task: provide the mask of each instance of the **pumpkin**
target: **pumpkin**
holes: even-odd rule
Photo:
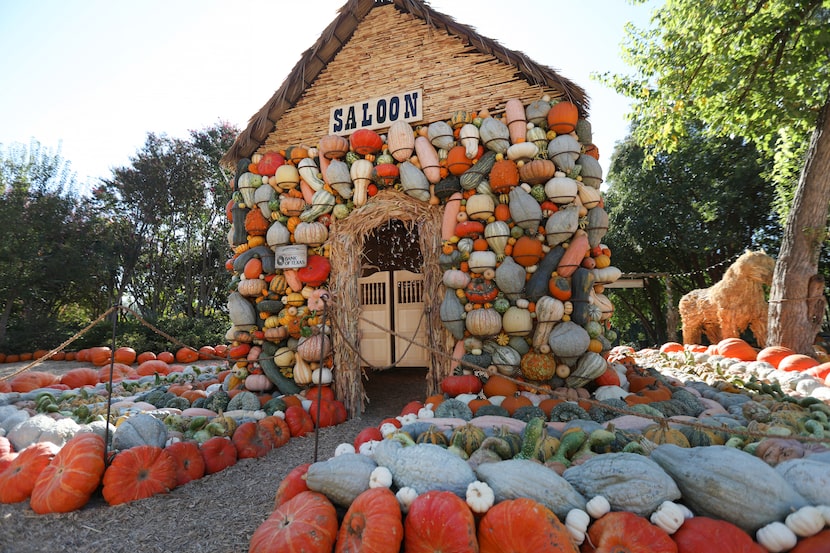
[[[99,375],[98,370],[88,367],[78,367],[69,370],[60,377],[60,383],[65,385],[72,389],[79,388],[86,386],[95,386],[99,381]]]
[[[270,553],[280,551],[301,551],[309,553],[330,553],[334,546],[338,531],[338,523],[335,507],[323,494],[311,491],[303,491],[276,508],[269,516],[254,532],[250,540],[249,553]]]
[[[307,222],[303,221],[298,224],[294,231],[294,241],[299,244],[305,244],[311,246],[318,246],[326,242],[328,235],[328,229],[325,224],[319,221],[315,221]]]
[[[667,423],[657,423],[648,426],[642,430],[643,437],[657,444],[672,444],[681,447],[687,448],[691,447],[687,437],[678,429],[670,427]]]
[[[519,174],[517,165],[513,160],[507,159],[503,159],[495,162],[490,172],[489,178],[490,180],[490,187],[493,192],[497,194],[508,193],[511,189],[519,184]]]
[[[533,328],[533,317],[531,313],[528,309],[515,306],[510,306],[504,312],[502,318],[502,325],[504,333],[510,336],[526,336],[530,334]]]
[[[757,352],[756,360],[768,363],[778,370],[781,360],[788,356],[797,353],[793,350],[784,346],[768,346]]]
[[[105,441],[99,434],[91,433],[78,433],[66,443],[39,475],[32,490],[30,502],[31,509],[38,514],[53,513],[64,513],[79,509],[86,504],[99,485],[105,470]]]
[[[102,493],[105,500],[111,505],[116,505],[150,497],[159,493],[165,493],[174,488],[177,480],[177,467],[175,462],[168,452],[160,447],[148,445],[141,445],[118,453],[104,473]]]
[[[527,236],[522,236],[513,244],[512,256],[516,263],[524,267],[530,267],[538,264],[544,254],[542,244],[542,242],[533,237]]]
[[[253,421],[247,421],[239,425],[233,433],[231,440],[236,448],[238,459],[264,457],[273,447],[273,443],[266,428]]]
[[[481,338],[488,338],[496,335],[500,332],[502,325],[502,320],[501,316],[494,308],[486,308],[475,309],[469,312],[464,320],[465,327],[473,336]]]
[[[198,350],[188,347],[182,347],[177,350],[175,354],[176,362],[185,364],[196,363],[199,359],[199,355]]]
[[[518,385],[513,381],[501,375],[496,374],[489,377],[483,388],[484,396],[491,397],[496,396],[513,397],[518,391]]]
[[[582,549],[583,553],[622,551],[629,553],[677,553],[678,549],[676,544],[666,532],[642,517],[630,512],[623,511],[606,513],[589,527],[586,540]]]
[[[830,543],[830,529],[826,529],[812,536],[799,540],[794,548],[789,553],[825,553],[827,550],[828,543]],[[754,549],[751,553],[755,553]]]
[[[269,225],[269,221],[267,221],[262,213],[260,209],[250,209],[245,218],[245,229],[250,236],[265,236]]]
[[[578,549],[572,542],[568,530],[552,511],[538,502],[525,498],[518,498],[500,502],[488,510],[481,519],[478,530],[478,540],[481,553],[497,553],[508,552],[521,553],[556,552],[579,553]]]
[[[757,357],[757,350],[742,339],[738,338],[726,338],[717,343],[716,348],[719,354],[725,357],[733,358],[742,361],[755,361]]]
[[[191,441],[179,441],[171,444],[165,448],[168,453],[176,464],[176,486],[180,486],[192,481],[202,478],[205,474],[205,462],[197,442]]]
[[[273,448],[279,448],[286,444],[290,439],[290,430],[286,422],[282,417],[274,415],[269,415],[259,420],[257,424],[266,430]]]
[[[314,288],[321,286],[328,278],[331,270],[331,266],[328,258],[315,254],[307,256],[306,266],[300,268],[297,272],[300,279],[303,283]]]
[[[493,281],[481,277],[477,277],[470,280],[464,290],[466,299],[473,304],[481,304],[490,303],[498,297],[499,290]]]
[[[17,375],[10,379],[9,383],[12,391],[15,392],[25,393],[36,389],[50,386],[59,382],[61,377],[50,373],[41,371],[28,371]]]
[[[786,372],[803,372],[811,368],[818,366],[819,362],[814,358],[807,355],[795,353],[787,356],[780,360],[778,367],[778,370]]]
[[[292,437],[296,437],[303,436],[314,430],[314,423],[310,415],[300,405],[290,405],[285,411],[285,421],[288,426]]]
[[[349,140],[341,136],[335,135],[327,135],[320,139],[318,146],[318,151],[320,155],[326,159],[339,159],[344,157],[348,152],[350,148]]]
[[[533,159],[519,167],[519,174],[521,181],[533,185],[546,183],[553,177],[556,171],[555,165],[551,160],[545,159]]]
[[[447,158],[447,168],[451,175],[459,176],[462,174],[473,165],[472,160],[466,156],[466,147],[459,145],[453,147],[448,151]]]
[[[573,132],[576,128],[579,117],[578,108],[574,103],[565,100],[552,105],[546,116],[548,129],[553,131],[557,134],[565,134]]]
[[[275,496],[274,509],[276,509],[303,491],[310,491],[306,483],[305,476],[311,463],[304,463],[293,468],[279,483]]]
[[[465,394],[469,393],[476,394],[482,390],[482,382],[477,376],[471,375],[450,375],[441,380],[440,385],[442,392],[454,397],[460,394]]]
[[[555,374],[557,363],[553,356],[548,354],[544,354],[531,350],[522,356],[520,368],[522,374],[526,379],[536,381],[543,381],[551,379]]]
[[[340,526],[336,542],[335,553],[398,553],[403,537],[403,522],[400,508],[394,493],[387,487],[369,488],[359,495],[349,507]]]
[[[48,441],[43,441],[29,445],[16,454],[9,464],[0,473],[0,503],[20,503],[30,497],[36,481],[42,472],[60,449],[56,444]]]
[[[229,438],[222,436],[214,436],[202,443],[200,447],[200,451],[203,457],[205,464],[205,474],[212,474],[234,465],[237,461],[237,448]]]
[[[474,553],[478,548],[475,520],[471,510],[461,498],[451,492],[445,491],[429,491],[418,496],[410,505],[404,524],[404,550],[408,553],[433,553],[437,551]]]
[[[349,141],[351,150],[362,156],[378,153],[383,148],[383,141],[379,134],[373,130],[367,129],[360,129],[351,134]]]
[[[549,142],[547,150],[548,158],[552,160],[560,171],[567,174],[573,170],[579,157],[581,148],[577,140],[569,134],[564,134],[556,137]]]
[[[697,516],[686,519],[678,531],[673,534],[672,538],[678,546],[678,553],[700,553],[712,551],[712,544],[717,544],[719,550],[728,551],[732,553],[765,553],[765,549],[758,544],[745,532],[736,526],[725,521],[702,516]]]

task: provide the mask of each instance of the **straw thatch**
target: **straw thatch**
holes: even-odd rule
[[[441,353],[451,348],[452,338],[441,323],[440,314],[442,272],[438,263],[440,250],[443,207],[414,199],[400,191],[388,189],[380,192],[368,203],[352,212],[348,218],[333,223],[330,230],[331,259],[336,260],[332,265],[330,277],[331,289],[335,294],[333,322],[337,330],[334,336],[335,394],[344,401],[351,417],[359,415],[364,409],[365,399],[362,370],[358,354],[352,346],[357,343],[360,309],[358,280],[365,237],[391,220],[399,220],[413,230],[417,229],[423,260],[424,295],[425,315],[428,327],[426,348],[430,351],[431,360],[427,377],[427,389],[430,394],[438,390],[441,379],[450,374],[450,359]]]
[[[549,67],[538,64],[522,53],[505,48],[496,41],[479,35],[473,28],[456,22],[453,18],[435,11],[425,2],[418,0],[349,0],[339,11],[337,17],[324,31],[312,47],[305,51],[284,82],[271,98],[250,120],[248,126],[237,138],[222,160],[227,167],[234,168],[238,160],[249,157],[270,140],[270,150],[296,143],[297,136],[314,143],[325,134],[319,128],[327,122],[328,108],[334,103],[351,101],[348,95],[355,94],[354,101],[378,95],[368,92],[373,81],[387,86],[393,82],[396,90],[423,87],[425,97],[436,91],[444,94],[445,103],[454,101],[458,109],[478,109],[484,106],[496,111],[500,106],[481,103],[493,98],[505,100],[513,96],[508,84],[519,83],[538,98],[544,93],[566,98],[577,104],[583,117],[587,116],[588,100],[584,90]],[[361,44],[366,60],[377,58],[379,63],[349,64],[349,79],[337,81],[338,87],[329,81],[319,88],[336,89],[334,97],[317,102],[295,118],[303,121],[303,129],[294,129],[290,139],[284,135],[290,129],[274,129],[281,119],[295,109],[348,43],[351,48],[356,33],[371,16],[380,17],[380,13],[387,19],[374,21],[363,33]],[[421,57],[437,50],[446,56],[441,60]],[[425,112],[425,123],[448,117],[448,112],[434,117]],[[477,101],[473,108],[464,107],[463,101]],[[502,93],[496,96],[487,92],[487,86]],[[481,73],[468,76],[470,68],[475,68]],[[407,38],[417,38],[417,49]],[[360,81],[360,88],[349,84]],[[431,36],[425,38],[422,28]],[[279,144],[280,138],[289,144]],[[315,110],[315,117],[308,117]]]

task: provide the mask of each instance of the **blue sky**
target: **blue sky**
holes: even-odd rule
[[[5,147],[14,142],[28,144],[32,137],[51,150],[59,148],[82,184],[110,176],[112,168],[128,165],[130,157],[142,147],[148,132],[186,139],[188,130],[209,127],[222,119],[242,128],[276,91],[300,57],[338,13],[345,0],[309,0],[298,4],[280,0],[142,0],[130,3],[110,0],[0,0],[0,72],[4,84],[0,91],[0,143]],[[625,0],[499,0],[432,0],[430,6],[511,49],[518,50],[584,87],[590,97],[594,141],[600,149],[602,166],[606,171],[614,144],[626,137],[628,101],[589,76],[593,73],[630,73],[619,57],[626,21],[645,27],[657,0],[636,7]],[[381,59],[373,62],[382,70]]]

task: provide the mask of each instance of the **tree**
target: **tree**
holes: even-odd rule
[[[783,345],[803,353],[813,353],[812,345],[822,320],[825,304],[823,279],[818,273],[819,250],[826,239],[830,186],[830,3],[826,0],[713,0],[704,3],[691,0],[669,0],[653,14],[655,28],[644,30],[629,27],[623,54],[639,74],[633,77],[608,75],[604,77],[615,89],[633,99],[632,117],[637,120],[636,139],[653,152],[675,150],[689,120],[702,120],[711,135],[745,137],[777,163],[773,174],[781,181],[794,174],[793,167],[801,166],[797,185],[780,181],[783,195],[794,188],[789,209],[781,208],[786,221],[770,295],[768,344]]]
[[[127,294],[147,319],[155,321],[174,312],[190,317],[207,315],[224,305],[226,296],[217,290],[217,282],[226,278],[223,268],[227,250],[227,240],[219,222],[224,213],[224,205],[230,197],[227,179],[218,168],[219,153],[229,146],[237,131],[226,124],[219,124],[214,128],[191,132],[191,140],[175,139],[162,135],[148,134],[144,145],[131,160],[131,166],[114,169],[112,179],[106,180],[95,192],[99,201],[108,207],[118,220],[117,232],[122,242],[117,302]]]
[[[106,224],[90,203],[79,198],[74,190],[76,178],[59,153],[52,152],[33,140],[28,147],[13,143],[0,157],[0,217],[5,222],[0,227],[0,344],[6,345],[10,326],[18,328],[20,335],[14,342],[16,347],[43,345],[44,341],[59,338],[54,333],[59,313],[68,306],[76,305],[86,310],[107,296],[106,284],[98,277],[111,271],[114,259],[93,244],[107,242]]]
[[[631,134],[615,148],[608,174],[609,188],[606,195],[606,203],[609,214],[609,232],[603,240],[613,248],[613,263],[625,272],[665,274],[664,278],[647,280],[644,289],[615,293],[615,325],[626,335],[626,327],[635,326],[642,329],[643,338],[654,344],[676,339],[676,328],[668,327],[664,315],[668,311],[665,279],[671,278],[672,301],[676,302],[681,295],[695,288],[704,288],[719,280],[730,263],[746,249],[764,248],[769,251],[779,246],[780,228],[772,209],[774,192],[762,175],[768,166],[753,146],[737,138],[715,139],[706,136],[701,124],[692,124],[680,139],[674,154],[656,153],[649,164],[644,163],[646,153]],[[742,201],[746,197],[753,197],[753,202]]]

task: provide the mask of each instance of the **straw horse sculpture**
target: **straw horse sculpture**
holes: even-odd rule
[[[683,343],[699,345],[702,333],[706,335],[711,344],[726,338],[740,337],[741,332],[750,328],[760,348],[766,346],[768,308],[764,287],[771,285],[775,261],[762,251],[746,251],[726,271],[721,281],[709,288],[693,290],[680,299],[679,309],[682,320]]]

